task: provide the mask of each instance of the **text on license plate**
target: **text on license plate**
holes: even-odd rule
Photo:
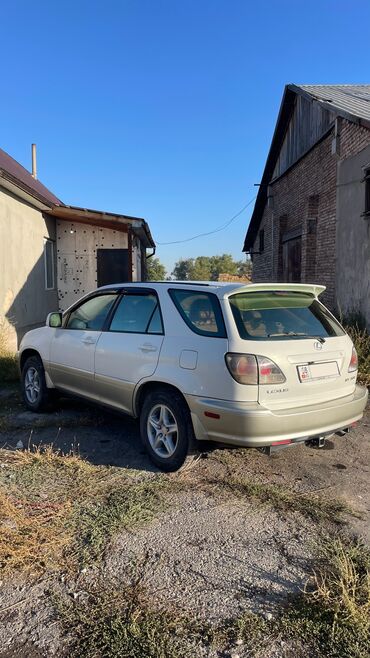
[[[299,376],[301,382],[323,379],[339,376],[339,371],[337,362],[325,362],[323,363],[319,363],[307,365],[302,365],[297,367]]]

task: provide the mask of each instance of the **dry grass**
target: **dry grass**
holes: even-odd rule
[[[10,348],[9,331],[5,324],[5,322],[0,320],[0,384],[15,381],[19,379],[18,367],[15,352]]]
[[[279,622],[281,635],[286,638],[300,638],[310,655],[328,658],[369,658],[370,654],[370,550],[357,540],[339,536],[325,538],[318,547],[317,565],[302,595],[293,600]]]
[[[130,528],[150,521],[161,511],[166,490],[164,479],[160,476],[144,482],[137,482],[123,469],[93,466],[75,454],[62,455],[51,446],[15,452],[0,450],[0,567],[7,574],[17,569],[35,573],[51,568],[75,569],[101,557],[109,540],[120,527]]]
[[[358,381],[365,385],[370,386],[370,336],[368,332],[361,322],[357,321],[353,321],[352,324],[348,324],[344,327],[352,340],[356,348],[358,354],[359,362]]]
[[[314,587],[307,597],[315,603],[319,603],[327,610],[333,611],[333,619],[332,632],[335,636],[336,628],[340,622],[358,628],[359,633],[369,637],[370,627],[370,551],[360,542],[343,541],[340,537],[335,539],[327,539],[323,544],[321,562],[314,574]]]
[[[61,504],[48,502],[42,503],[29,502],[24,499],[6,495],[0,490],[0,570],[4,573],[23,571],[37,574],[41,570],[56,568],[64,548],[71,541],[71,537],[63,522],[71,509],[68,503]]]

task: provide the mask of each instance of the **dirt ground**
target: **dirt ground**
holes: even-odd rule
[[[302,588],[312,563],[312,551],[315,535],[312,523],[298,513],[281,514],[266,506],[235,500],[220,500],[210,492],[204,493],[195,489],[175,494],[170,506],[152,523],[133,532],[121,531],[113,540],[100,568],[106,578],[113,578],[122,585],[126,583],[132,564],[140,563],[146,588],[156,605],[176,607],[206,621],[217,622],[248,610],[269,618],[286,597]],[[359,515],[348,517],[349,528],[370,544],[370,406],[363,419],[346,437],[335,437],[321,450],[301,446],[282,450],[269,457],[256,450],[226,449],[208,446],[193,469],[200,468],[215,484],[221,473],[237,464],[238,474],[255,482],[282,485],[299,496],[320,493],[326,497],[343,499]],[[138,478],[153,478],[157,472],[148,459],[141,445],[136,421],[82,404],[78,401],[63,399],[54,413],[36,415],[26,411],[14,391],[7,389],[0,392],[3,423],[0,415],[0,447],[12,449],[33,444],[53,444],[65,452],[78,449],[83,458],[97,465],[112,465],[127,470]],[[22,580],[0,581],[0,658],[36,658],[69,655],[48,596],[54,576],[50,574],[37,582],[31,583]],[[82,573],[74,585],[78,592],[93,575],[94,569]],[[247,656],[242,647],[223,655]],[[289,656],[281,649],[272,656]],[[68,587],[58,579],[57,587]]]

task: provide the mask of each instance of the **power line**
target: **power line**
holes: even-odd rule
[[[211,231],[202,233],[186,239],[168,242],[160,242],[156,241],[156,244],[162,246],[177,244],[189,242],[198,238],[208,236],[224,230],[244,212],[255,200],[257,196],[254,196],[250,201],[230,219],[225,223],[219,227]]]

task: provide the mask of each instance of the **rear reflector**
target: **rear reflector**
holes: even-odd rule
[[[216,419],[220,419],[220,415],[216,413],[208,411],[205,411],[204,414],[207,418],[208,417]]]
[[[274,441],[272,445],[272,446],[279,445],[284,445],[291,444],[293,441],[289,439],[286,440]]]

